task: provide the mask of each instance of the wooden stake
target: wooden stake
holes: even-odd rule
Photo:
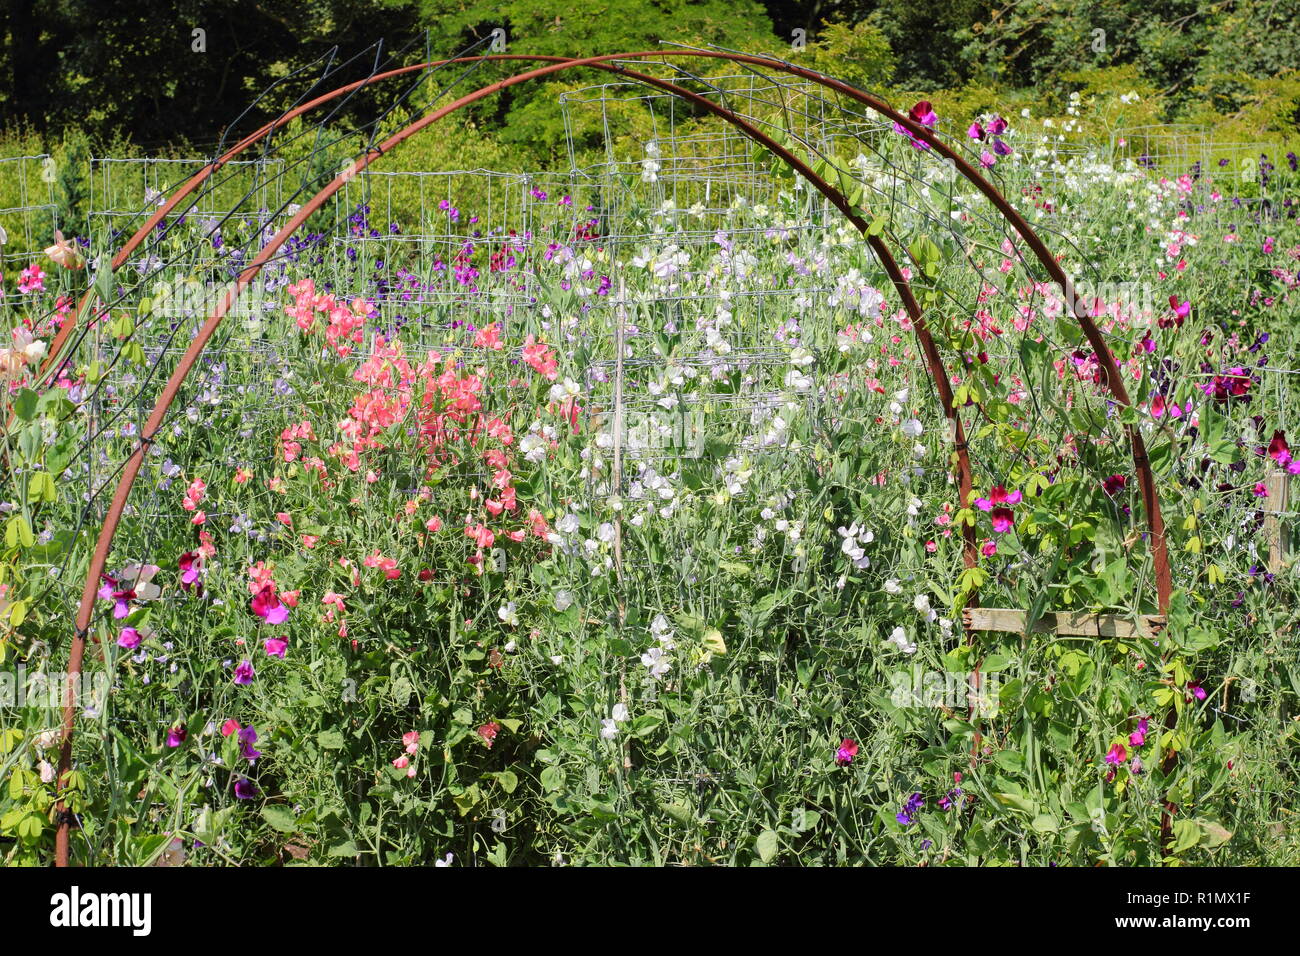
[[[1268,570],[1275,574],[1281,571],[1287,556],[1286,532],[1283,519],[1284,513],[1288,510],[1289,494],[1289,473],[1277,469],[1268,476],[1266,484],[1267,496],[1265,509],[1264,534],[1268,549]]]

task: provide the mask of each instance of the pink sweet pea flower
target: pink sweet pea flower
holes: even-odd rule
[[[1140,747],[1144,745],[1149,726],[1148,717],[1142,717],[1139,721],[1137,728],[1129,737],[1131,746],[1135,747]]]
[[[288,616],[289,610],[287,606],[281,602],[275,591],[274,585],[266,584],[250,602],[251,611],[268,623],[276,625],[284,623]]]
[[[840,766],[846,766],[850,764],[859,751],[859,746],[856,741],[850,738],[844,738],[836,753],[836,763]]]
[[[286,638],[282,637],[266,639],[263,644],[265,652],[268,656],[283,659],[286,657],[288,642]]]

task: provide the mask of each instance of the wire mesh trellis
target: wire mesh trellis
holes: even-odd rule
[[[53,158],[46,154],[0,158],[0,233],[4,240],[0,245],[0,272],[7,272],[18,263],[29,264],[41,248],[52,242],[59,225],[59,211],[54,191],[57,178]]]

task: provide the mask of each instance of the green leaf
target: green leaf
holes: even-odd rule
[[[566,780],[566,776],[563,770],[557,766],[551,766],[543,770],[540,776],[540,781],[544,789],[548,792],[553,792],[558,790],[565,786]]]
[[[16,416],[23,421],[31,421],[36,413],[39,397],[36,392],[30,389],[21,389],[13,401],[13,409]]]
[[[506,794],[512,794],[516,789],[518,785],[518,778],[516,774],[511,771],[507,770],[490,774]]]
[[[634,720],[629,728],[632,735],[639,737],[645,736],[657,729],[663,722],[665,716],[662,710],[652,710]]]
[[[262,817],[271,827],[279,831],[287,833],[295,832],[297,828],[295,816],[289,808],[276,805],[265,805],[261,810]]]
[[[775,859],[779,851],[780,843],[778,834],[774,831],[769,829],[759,834],[755,844],[756,851],[763,862],[768,863]]]
[[[1192,849],[1201,841],[1202,829],[1196,820],[1180,820],[1173,823],[1174,843],[1172,849],[1173,853],[1180,853]]]
[[[342,749],[345,745],[345,740],[342,734],[337,731],[322,731],[317,738],[317,742],[323,749],[330,750]]]

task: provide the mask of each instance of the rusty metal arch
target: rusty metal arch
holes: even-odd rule
[[[70,681],[65,703],[58,787],[61,792],[70,766],[74,719],[71,683],[81,668],[99,580],[129,494],[158,428],[198,355],[251,280],[299,227],[349,180],[374,160],[448,115],[511,86],[571,68],[590,67],[622,75],[686,99],[729,122],[783,160],[822,192],[865,235],[868,224],[855,214],[847,200],[786,149],[734,113],[667,81],[629,70],[615,61],[675,56],[713,58],[778,70],[838,91],[897,123],[931,146],[992,202],[1058,285],[1101,364],[1106,385],[1121,405],[1132,404],[1101,333],[1076,297],[1072,282],[1025,220],[987,180],[927,128],[856,88],[818,73],[777,60],[718,51],[674,50],[613,54],[582,59],[516,55],[465,57],[404,67],[358,81],[296,108],[250,135],[198,173],[162,205],[112,259],[111,269],[119,268],[148,233],[195,188],[236,155],[295,116],[370,82],[447,63],[493,61],[542,61],[549,64],[487,85],[413,122],[358,159],[308,200],[247,266],[195,336],[165,385],[141,433],[140,443],[124,467],[88,568],[68,664]],[[921,308],[887,246],[876,236],[867,235],[868,241],[898,291],[917,332],[946,415],[954,424],[963,505],[969,501],[971,479],[964,435],[942,360],[925,324]],[[1127,426],[1147,515],[1161,612],[1167,611],[1172,587],[1159,504],[1144,444],[1136,426]],[[70,818],[60,798],[56,850],[57,865],[68,866]],[[75,324],[75,319],[56,335],[43,374],[52,367]],[[967,529],[965,559],[973,564],[973,532]],[[73,316],[83,315],[94,291],[89,289]]]

